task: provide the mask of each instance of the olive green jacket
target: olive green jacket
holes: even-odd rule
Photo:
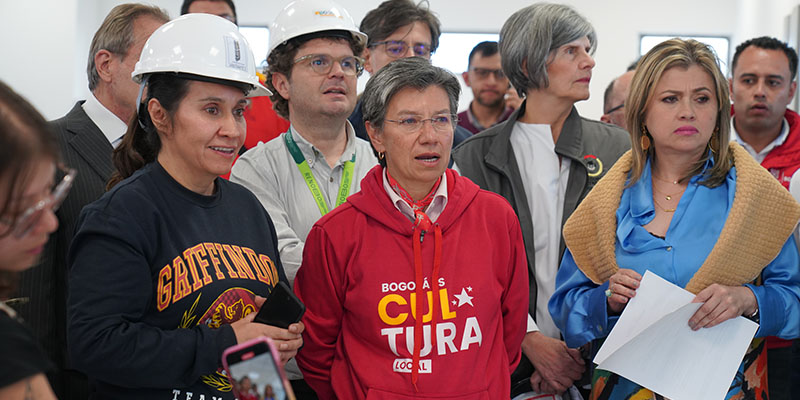
[[[522,230],[529,270],[529,311],[535,319],[537,288],[535,280],[534,228],[529,205],[513,149],[510,143],[510,134],[525,107],[524,103],[505,121],[468,139],[454,150],[452,156],[461,174],[467,177],[484,189],[500,194],[508,200],[518,216]],[[630,140],[627,132],[618,127],[601,122],[582,118],[574,107],[565,122],[555,147],[555,153],[572,161],[564,200],[562,225],[601,177],[605,174],[622,154],[630,149]],[[565,246],[561,237],[560,251],[562,256]]]

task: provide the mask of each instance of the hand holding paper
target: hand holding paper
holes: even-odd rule
[[[704,303],[695,315],[690,319],[689,323],[693,330],[697,330],[701,328],[710,328],[729,319],[744,315],[752,315],[757,308],[757,301],[751,289],[743,286],[736,287],[713,284],[699,292],[693,301],[694,302]]]
[[[673,400],[692,399],[723,399],[759,325],[741,317],[730,319],[716,326],[693,331],[689,325],[689,320],[703,304],[693,303],[694,295],[648,271],[644,275],[636,295],[627,306],[595,358],[598,368],[614,372],[636,383]]]
[[[640,284],[642,277],[639,273],[631,269],[620,268],[616,273],[609,278],[608,297],[608,304],[612,311],[619,314],[636,294],[636,291]]]

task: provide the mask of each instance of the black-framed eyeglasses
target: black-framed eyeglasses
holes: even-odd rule
[[[401,41],[389,40],[388,41],[384,41],[372,43],[367,47],[375,47],[381,45],[385,45],[385,51],[388,56],[392,58],[401,58],[405,56],[410,46],[405,42]],[[425,58],[429,58],[433,52],[431,45],[420,43],[412,45],[414,56]]]
[[[15,220],[14,224],[11,228],[11,234],[18,239],[24,237],[41,219],[49,207],[53,212],[57,211],[71,188],[77,173],[76,169],[60,167],[58,172],[64,175],[60,182],[59,182],[48,196],[27,209]],[[11,226],[11,222],[7,219],[3,218],[0,222]]]
[[[428,119],[417,116],[411,116],[396,120],[385,119],[385,121],[397,124],[399,128],[408,133],[418,132],[423,126],[426,121],[429,121],[434,130],[441,132],[453,129],[458,120],[457,114],[437,114]]]
[[[610,109],[606,112],[606,114],[610,114],[618,110],[622,109],[625,105],[624,101],[623,103],[617,106]]]
[[[483,80],[488,78],[490,74],[493,74],[496,80],[501,80],[506,79],[506,76],[502,69],[489,69],[483,68],[475,67],[471,69],[477,76],[479,79]]]
[[[294,64],[300,63],[308,60],[311,67],[314,72],[321,75],[326,75],[331,71],[335,62],[339,64],[345,75],[352,76],[360,76],[363,70],[364,63],[364,59],[356,56],[344,56],[336,58],[326,54],[310,54],[298,58],[294,60]]]

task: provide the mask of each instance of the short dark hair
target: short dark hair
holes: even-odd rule
[[[406,88],[413,88],[421,91],[432,86],[441,87],[448,95],[450,113],[456,114],[461,87],[456,77],[447,70],[433,65],[425,59],[418,57],[409,57],[396,60],[388,64],[369,79],[361,97],[362,103],[363,119],[379,130],[383,129],[388,107],[394,95]],[[373,151],[379,160],[380,165],[386,166],[386,159],[379,156],[373,145]],[[455,129],[457,123],[453,120],[453,128]]]
[[[424,0],[415,5],[411,0],[386,0],[375,9],[368,12],[361,22],[359,30],[368,35],[367,47],[373,44],[384,40],[399,28],[415,22],[423,22],[428,25],[431,37],[431,51],[435,52],[438,47],[441,31],[439,19],[430,11],[428,2]]]
[[[732,63],[731,75],[736,68],[740,54],[748,47],[753,46],[763,49],[770,50],[781,50],[787,57],[791,74],[791,80],[795,79],[797,73],[798,63],[798,56],[796,51],[786,43],[775,38],[766,36],[762,36],[748,40],[737,46],[735,52]]]
[[[498,53],[499,50],[497,42],[493,41],[484,41],[477,44],[472,50],[469,55],[468,64],[468,69],[474,57],[476,54],[480,54],[483,57],[488,57]]]
[[[609,84],[605,90],[604,92],[603,105],[604,114],[608,112],[611,94],[612,94],[614,85],[618,79],[619,78],[614,78]]]
[[[235,6],[232,0],[206,0],[209,1],[222,1],[226,3],[231,9],[233,13],[234,21],[235,24],[238,25],[238,19]],[[187,14],[191,4],[199,0],[184,0],[180,11],[180,15],[184,15]]]
[[[343,39],[338,31],[331,31],[331,36],[325,36],[324,31],[299,36],[291,39],[272,50],[267,58],[267,70],[265,82],[265,86],[272,92],[270,99],[272,101],[274,110],[280,116],[288,120],[289,118],[289,111],[288,100],[282,97],[272,82],[272,78],[275,73],[281,73],[291,79],[291,73],[297,53],[300,48],[305,43],[315,38],[323,38],[335,41],[338,40],[346,40],[355,56],[359,56],[364,50],[363,45],[350,34],[347,34],[351,39]]]

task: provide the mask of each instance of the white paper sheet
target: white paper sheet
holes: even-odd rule
[[[714,327],[692,331],[687,324],[689,320],[702,303],[691,303],[694,295],[647,270],[644,275],[635,296],[627,306],[593,361],[602,369],[612,371],[671,400],[723,399],[731,383],[748,347],[758,328],[757,324],[743,317],[734,318]]]

